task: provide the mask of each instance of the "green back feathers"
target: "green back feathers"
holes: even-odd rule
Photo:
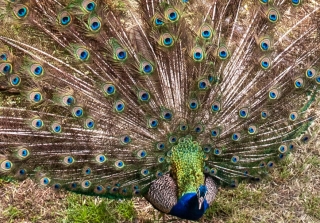
[[[191,138],[186,137],[184,138],[180,138],[178,144],[172,148],[171,164],[173,177],[176,181],[178,186],[178,192],[179,198],[185,193],[192,192],[196,192],[200,185],[204,185],[203,165],[204,167],[204,153],[201,147],[197,142],[193,142]]]

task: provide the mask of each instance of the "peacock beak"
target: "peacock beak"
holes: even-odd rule
[[[204,201],[204,197],[198,197],[199,211],[201,209]]]

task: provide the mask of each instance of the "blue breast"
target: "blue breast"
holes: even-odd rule
[[[180,218],[191,220],[197,220],[202,217],[202,216],[208,208],[209,206],[206,200],[205,199],[202,206],[200,210],[199,208],[198,199],[196,193],[189,193],[185,194],[179,199],[177,204],[172,208],[169,214],[176,216]]]

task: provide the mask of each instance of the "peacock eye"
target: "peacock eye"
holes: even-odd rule
[[[10,84],[13,86],[19,86],[21,82],[21,79],[18,75],[14,74],[15,75],[11,75],[10,78]]]
[[[63,12],[58,15],[58,20],[60,25],[64,27],[65,27],[71,24],[72,18],[70,14],[66,11]]]
[[[148,102],[150,100],[150,96],[149,92],[148,92],[144,90],[140,90],[138,93],[138,99],[142,102]]]
[[[94,11],[96,7],[96,3],[94,1],[90,0],[83,0],[81,5],[84,10],[88,12],[90,12]]]
[[[270,9],[267,14],[268,18],[269,21],[273,23],[276,23],[279,19],[279,15],[278,11],[274,9]]]
[[[98,32],[100,30],[101,26],[101,22],[99,18],[97,17],[93,17],[89,19],[88,23],[89,27],[92,32]]]
[[[90,56],[89,51],[84,48],[78,48],[76,51],[76,55],[79,60],[82,61],[86,61],[88,60]]]
[[[82,117],[84,113],[83,108],[79,107],[75,107],[72,109],[72,113],[74,117],[78,118]]]
[[[22,19],[26,18],[29,12],[29,11],[28,7],[22,4],[18,4],[14,6],[13,11],[15,15],[18,19]]]

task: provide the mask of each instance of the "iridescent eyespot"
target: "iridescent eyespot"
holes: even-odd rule
[[[156,15],[153,20],[153,24],[157,27],[163,26],[164,24],[163,19],[157,15]]]
[[[88,119],[85,119],[84,123],[84,127],[87,129],[94,129],[95,125],[95,121],[91,118],[86,118]]]
[[[241,134],[239,133],[233,133],[231,137],[232,140],[235,141],[239,141],[241,137]]]
[[[301,4],[302,0],[291,0],[291,1],[294,7],[295,6],[299,6]]]
[[[70,188],[71,190],[75,190],[78,186],[79,185],[75,182],[74,182],[70,184]]]
[[[108,96],[114,95],[116,91],[116,89],[114,85],[115,84],[109,83],[108,83],[104,85],[103,88],[105,95]]]
[[[79,107],[74,107],[72,110],[72,114],[75,118],[79,118],[83,116],[84,113],[83,108]]]
[[[157,179],[158,178],[164,175],[163,174],[161,171],[157,171],[156,174]]]
[[[90,0],[84,0],[81,5],[84,10],[88,12],[90,12],[94,11],[96,7],[96,3],[94,1]]]
[[[266,167],[266,163],[263,161],[262,160],[259,164],[259,168],[263,168]]]
[[[262,51],[268,51],[271,47],[271,43],[270,39],[266,38],[265,38],[261,40],[260,43],[260,47]]]
[[[147,156],[147,152],[144,150],[140,150],[137,152],[137,156],[140,158],[145,158]]]
[[[287,151],[287,146],[285,145],[280,145],[278,149],[281,153],[286,153]]]
[[[120,61],[125,61],[127,58],[127,51],[122,48],[117,48],[115,51],[115,59],[119,60]]]
[[[160,156],[159,158],[158,156],[158,161],[159,163],[163,163],[165,160],[166,159],[162,156]]]
[[[101,154],[99,156],[98,154],[95,158],[96,161],[101,164],[102,163],[106,162],[107,160],[106,156]]]
[[[188,129],[188,125],[184,123],[181,123],[179,126],[179,130],[182,131],[187,131]]]
[[[44,72],[43,67],[41,65],[37,64],[32,64],[34,65],[31,65],[30,69],[31,75],[35,76],[36,77],[42,76]]]
[[[19,86],[21,82],[21,79],[18,75],[14,74],[10,76],[10,84],[13,86]]]
[[[71,23],[72,19],[71,15],[67,12],[65,11],[61,13],[58,16],[58,20],[60,25],[64,26],[68,26]]]
[[[116,112],[120,113],[124,111],[125,109],[125,104],[123,100],[120,99],[118,100],[114,103],[114,108]]]
[[[290,151],[294,150],[295,146],[294,144],[290,144],[289,147],[289,148]]]
[[[258,128],[254,125],[250,125],[248,128],[248,132],[250,135],[257,134]]]
[[[211,168],[213,169],[210,169],[209,173],[211,176],[215,176],[217,174],[217,170],[215,168]]]
[[[316,84],[320,84],[320,75],[318,76],[316,76],[315,80]]]
[[[200,124],[198,124],[194,127],[193,131],[198,134],[202,133],[204,130],[204,126]]]
[[[2,171],[10,171],[11,170],[13,166],[12,162],[8,160],[5,160],[1,162],[0,166]]]
[[[202,27],[200,29],[200,34],[202,38],[208,40],[206,39],[211,39],[213,36],[213,31],[211,27],[210,26],[205,24],[206,25],[202,25]]]
[[[156,148],[159,150],[161,150],[165,149],[165,145],[164,142],[159,142],[156,144]]]
[[[148,62],[145,61],[141,63],[140,68],[141,72],[146,75],[149,75],[153,73],[154,69],[152,64]]]
[[[86,181],[82,181],[81,184],[82,188],[87,189],[91,186],[91,182],[88,180],[84,180]]]
[[[84,48],[78,48],[76,51],[77,60],[78,59],[82,61],[86,61],[88,60],[90,56],[89,51]]]
[[[221,155],[222,154],[222,150],[218,148],[215,148],[214,151],[214,155]]]
[[[27,6],[20,4],[18,4],[14,6],[13,10],[14,14],[18,19],[22,19],[26,17],[27,17],[29,10]]]
[[[282,159],[286,157],[286,155],[281,153],[278,155],[279,159]]]
[[[311,135],[307,134],[306,134],[302,136],[301,141],[304,143],[308,143],[310,141],[311,137]],[[290,150],[292,150],[291,148]]]
[[[247,108],[241,108],[239,111],[239,117],[242,118],[247,118],[249,115],[249,109]]]
[[[174,40],[171,34],[167,33],[163,34],[162,34],[160,38],[160,45],[167,47],[169,47],[173,45],[174,44]]]
[[[173,114],[171,113],[173,112],[167,109],[163,109],[162,108],[161,113],[160,115],[163,120],[168,121],[172,120]]]
[[[178,12],[176,12],[178,11],[172,8],[168,8],[170,9],[167,9],[165,13],[168,20],[172,22],[174,22],[178,21],[180,16]]]
[[[50,178],[46,177],[44,177],[40,179],[40,184],[43,186],[47,186],[50,182],[51,181]]]
[[[29,150],[24,148],[20,149],[19,149],[17,153],[20,159],[24,159],[28,157],[30,154]]]
[[[64,96],[62,99],[63,104],[67,106],[70,106],[74,104],[75,102],[75,98],[72,96]]]
[[[278,89],[274,89],[270,90],[268,94],[270,99],[273,100],[280,98],[279,97],[279,95],[280,93]]]
[[[224,60],[228,58],[229,56],[229,52],[227,48],[228,47],[222,46],[219,47],[217,53],[218,51],[218,57],[222,60]]]
[[[115,162],[115,166],[118,168],[123,168],[125,165],[123,161],[119,160]]]
[[[41,129],[43,126],[44,125],[42,120],[37,118],[35,119],[33,119],[31,123],[32,127],[37,130]]]
[[[266,4],[270,1],[268,0],[258,0],[261,2],[259,3]]]
[[[4,61],[7,61],[8,59],[8,57],[6,53],[2,53],[1,55],[0,53],[0,59]]]
[[[157,128],[159,124],[158,120],[155,118],[149,118],[148,121],[148,127],[151,128]]]
[[[215,102],[211,105],[211,111],[214,113],[216,113],[220,111],[221,109],[221,103],[217,101]]]
[[[38,103],[42,101],[43,99],[42,94],[39,92],[31,92],[29,95],[30,102],[31,101],[35,103]]]
[[[0,73],[4,74],[4,75],[12,73],[12,65],[9,63],[1,63],[0,66]]]
[[[93,17],[89,19],[88,24],[90,31],[94,32],[98,32],[100,30],[101,26],[101,22],[99,18],[97,17]]]
[[[267,164],[268,169],[269,168],[273,168],[274,166],[274,162],[273,161],[269,161]]]
[[[268,118],[269,114],[270,113],[266,110],[265,110],[261,112],[261,118],[264,119]]]
[[[295,80],[294,83],[295,88],[300,89],[298,88],[303,88],[304,86],[304,82],[302,78],[299,78]]]
[[[71,156],[66,156],[65,158],[64,156],[63,162],[64,164],[69,165],[73,164],[75,161],[73,157]]]
[[[274,9],[270,9],[267,14],[268,20],[273,23],[276,23],[279,19],[279,15],[278,11]]]
[[[131,141],[131,137],[128,135],[124,135],[120,137],[120,142],[122,145],[126,145],[130,143]]]
[[[93,172],[92,171],[90,167],[84,167],[82,171],[84,173],[82,174],[89,175]]]
[[[172,144],[177,142],[177,137],[175,136],[170,136],[168,141],[170,141],[168,142]]]
[[[271,66],[271,59],[268,57],[263,57],[260,61],[260,63],[261,67],[265,70],[269,69]]]
[[[98,194],[100,194],[104,192],[105,192],[105,188],[101,185],[99,185],[95,187],[94,192]]]
[[[51,131],[54,133],[61,133],[62,132],[62,128],[60,123],[55,123],[51,124]]]
[[[205,145],[202,147],[204,152],[207,153],[209,153],[210,152],[212,147],[210,146],[212,145]]]
[[[190,110],[194,110],[193,111],[198,109],[199,108],[199,104],[197,99],[190,99],[188,103],[188,107]]]
[[[237,163],[239,160],[239,156],[233,156],[231,159],[232,164],[233,163]]]
[[[197,62],[201,62],[204,59],[205,55],[205,54],[202,48],[200,47],[195,47],[192,51],[192,56],[193,60]]]
[[[53,185],[53,189],[56,190],[60,190],[61,188],[61,184],[56,183],[56,184]]]
[[[298,116],[298,113],[296,112],[291,112],[289,115],[289,119],[290,121],[294,121],[297,120]]]
[[[218,137],[220,135],[220,131],[221,131],[219,128],[215,128],[210,131],[211,133],[211,137]]]
[[[307,69],[306,73],[306,77],[311,79],[312,78],[317,74],[316,70],[314,68],[310,68],[308,69]]]
[[[138,99],[142,102],[149,102],[149,101],[151,97],[150,98],[150,93],[144,90],[140,90],[139,92],[138,90]]]
[[[150,173],[148,169],[142,169],[141,172],[142,175],[145,176],[149,175],[149,173]]]
[[[202,91],[208,90],[209,88],[209,80],[206,78],[199,80],[198,83],[198,89]]]

